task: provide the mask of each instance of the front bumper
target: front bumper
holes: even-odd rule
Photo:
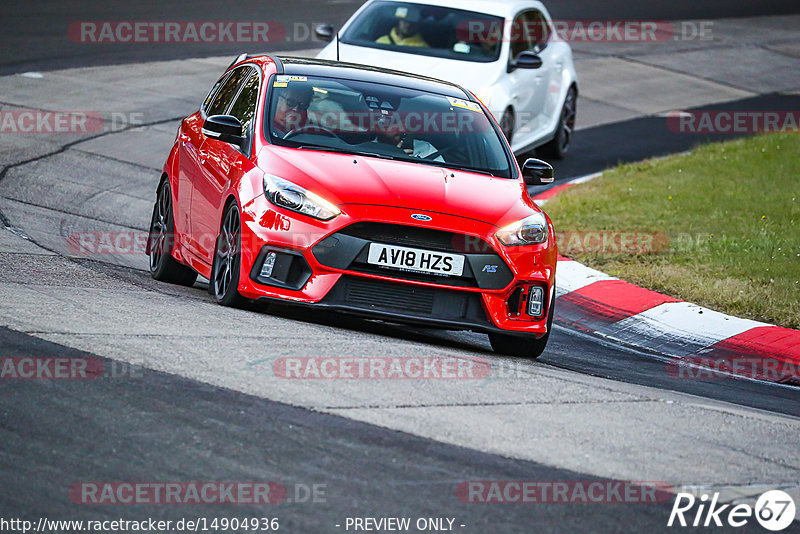
[[[242,243],[242,265],[239,291],[246,298],[276,300],[286,303],[340,311],[363,316],[451,329],[541,336],[547,332],[546,319],[552,299],[556,260],[556,251],[551,239],[545,245],[524,247],[507,247],[489,242],[497,228],[492,225],[456,216],[428,213],[434,220],[422,226],[409,216],[420,211],[393,207],[354,205],[343,206],[343,214],[329,223],[279,214],[262,196],[243,208]],[[415,239],[431,237],[434,241],[416,243],[418,247],[463,254],[467,257],[465,275],[458,278],[445,278],[371,267],[363,263],[363,249],[371,242],[386,242],[399,237],[387,232],[375,232],[375,240],[364,234],[364,224],[409,229]],[[542,285],[548,297],[542,317],[527,316],[527,307],[518,299],[530,285]],[[270,279],[259,276],[264,259],[269,252],[277,253],[276,274]],[[467,239],[434,242],[447,234]],[[387,243],[410,246],[408,242]],[[495,269],[483,269],[487,264]]]

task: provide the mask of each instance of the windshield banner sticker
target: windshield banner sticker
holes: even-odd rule
[[[471,110],[476,112],[480,112],[482,111],[479,105],[476,103],[460,99],[451,97],[446,97],[449,101],[451,106]]]
[[[289,82],[307,82],[307,76],[289,75],[277,75],[273,84],[273,87],[279,88],[283,88],[287,87]]]

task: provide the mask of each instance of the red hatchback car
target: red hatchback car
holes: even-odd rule
[[[530,158],[520,169],[496,122],[476,97],[461,87],[433,79],[359,65],[305,59],[242,55],[229,67],[197,111],[182,122],[158,187],[147,247],[154,279],[191,286],[199,274],[209,279],[209,290],[222,305],[235,305],[246,299],[267,299],[398,322],[488,333],[493,349],[504,354],[536,358],[544,350],[552,324],[557,250],[551,220],[531,201],[525,185],[553,182],[553,169],[547,163]]]

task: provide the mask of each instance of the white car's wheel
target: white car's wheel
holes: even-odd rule
[[[555,137],[549,142],[538,149],[542,155],[549,158],[558,159],[562,159],[567,153],[572,143],[576,119],[577,105],[577,91],[574,86],[569,89],[563,105],[559,122]]]

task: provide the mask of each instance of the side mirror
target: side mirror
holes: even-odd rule
[[[203,124],[202,133],[207,136],[218,140],[224,142],[233,144],[240,147],[244,142],[243,131],[243,125],[236,117],[228,115],[214,115],[208,117]]]
[[[518,69],[537,69],[542,66],[543,62],[540,56],[530,51],[525,51],[520,53],[516,59],[510,61],[508,68],[508,72]]]
[[[545,161],[533,158],[529,158],[525,162],[522,169],[523,178],[526,185],[546,185],[552,183],[554,180],[554,171],[552,166]]]
[[[324,41],[328,42],[332,41],[335,35],[335,29],[332,25],[328,24],[320,24],[315,27],[315,33],[318,38]]]

